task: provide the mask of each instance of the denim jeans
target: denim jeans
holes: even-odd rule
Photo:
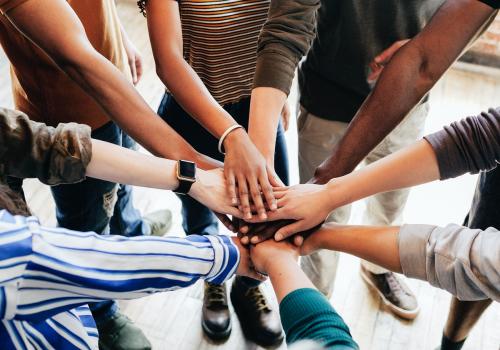
[[[223,161],[224,156],[218,152],[218,140],[205,129],[194,119],[184,111],[171,95],[165,94],[159,106],[158,113],[165,121],[199,152],[218,160]],[[189,197],[180,195],[179,197],[182,203],[183,228],[188,235],[192,234],[205,235],[214,235],[219,234],[218,221],[211,211],[203,205]],[[275,160],[275,169],[277,174],[286,185],[289,181],[288,168],[288,159],[283,127],[280,122],[276,137]],[[250,98],[246,98],[236,103],[225,105],[224,108],[236,121],[246,129],[248,129],[249,116]],[[258,284],[259,282],[248,278],[242,280],[250,287]]]
[[[55,186],[51,188],[56,205],[56,215],[59,226],[70,229],[81,231],[93,231],[100,234],[116,234],[128,236],[136,236],[150,233],[150,228],[142,219],[140,212],[134,208],[132,198],[132,187],[95,179],[89,178],[82,182],[77,184]],[[111,122],[92,132],[92,138],[108,142],[128,148],[134,148],[136,144],[115,124]],[[116,313],[118,309],[116,302],[111,300],[97,303],[89,304],[97,324],[104,322]]]

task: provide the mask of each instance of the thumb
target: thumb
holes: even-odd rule
[[[278,176],[272,168],[268,166],[267,169],[267,173],[269,180],[270,184],[274,187],[285,187],[285,185]]]
[[[386,64],[390,61],[392,57],[400,48],[406,44],[408,40],[401,40],[403,41],[398,41],[394,43],[375,58],[374,61],[378,64]]]
[[[289,225],[283,227],[277,231],[274,237],[276,241],[281,241],[299,232],[302,232],[303,230],[301,221],[297,221]]]

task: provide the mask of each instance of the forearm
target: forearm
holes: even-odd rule
[[[296,261],[292,256],[280,259],[275,259],[270,265],[267,270],[269,276],[278,301],[281,302],[285,296],[297,289],[306,288],[314,288],[314,286],[299,266]]]
[[[436,180],[440,178],[438,163],[433,149],[427,141],[421,140],[410,146],[350,174],[331,180],[326,187],[330,194],[332,210],[339,207],[370,196],[376,194],[413,186]]]
[[[28,1],[8,12],[7,15],[17,28],[46,52],[62,70],[99,103],[103,110],[122,127],[125,131],[149,150],[155,154],[174,159],[181,158],[195,160],[198,156],[194,149],[155,114],[120,71],[101,55],[96,52],[86,37],[84,29],[79,19],[67,3],[61,0],[43,0],[41,1]],[[56,12],[58,17],[57,25],[54,25],[53,15]]]
[[[286,94],[280,90],[268,87],[253,88],[251,99],[249,126],[249,135],[251,139],[266,160],[269,165],[274,166],[274,160],[276,137],[277,130],[281,114],[286,98]]]
[[[199,77],[189,64],[178,54],[173,54],[157,63],[157,72],[160,78],[169,90],[176,100],[188,114],[196,120],[215,137],[219,139],[226,130],[231,126],[237,123],[228,112],[224,110],[212,96]]]
[[[33,233],[33,254],[37,256],[51,256],[50,260],[33,258],[37,263],[27,265],[26,270],[20,285],[31,288],[18,290],[16,319],[29,319],[39,316],[41,312],[46,318],[50,312],[62,312],[60,308],[54,309],[51,303],[57,300],[60,307],[70,309],[76,306],[90,302],[114,299],[135,299],[149,295],[154,292],[167,291],[187,287],[202,278],[213,283],[222,283],[233,275],[239,263],[239,251],[228,236],[193,236],[186,238],[169,237],[127,238],[114,236],[102,237],[92,233],[69,232],[65,233],[42,229],[42,232]],[[24,306],[31,303],[35,294],[38,301],[43,301],[49,308]],[[28,277],[41,271],[48,277],[48,281],[41,281]],[[52,286],[51,293],[43,292]],[[60,288],[70,284],[72,288]]]
[[[324,224],[321,228],[306,239],[311,241],[307,243],[318,249],[325,249],[339,251],[346,253],[351,254],[396,272],[402,272],[398,244],[399,227],[371,226],[339,226],[336,224]]]
[[[367,98],[350,124],[344,136],[332,151],[332,155],[317,169],[313,181],[317,183],[325,183],[331,178],[341,176],[352,171],[377,144],[396,127],[411,110],[425,95],[455,60],[492,14],[494,10],[477,0],[448,0],[437,12],[427,26],[412,40],[405,45],[396,53],[382,73],[373,91]],[[460,22],[460,26],[455,25]]]

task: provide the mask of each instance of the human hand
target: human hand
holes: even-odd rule
[[[273,240],[268,240],[257,245],[252,245],[250,248],[250,257],[255,270],[263,274],[267,274],[271,264],[286,264],[292,262],[296,262],[298,257],[299,252],[298,248],[288,241],[281,242],[277,242]]]
[[[406,39],[404,40],[400,40],[395,42],[388,48],[374,58],[369,64],[371,71],[367,79],[369,83],[375,83],[378,78],[382,72],[384,68],[389,62],[395,53],[410,40]]]
[[[277,230],[274,236],[275,240],[280,241],[300,232],[306,231],[322,223],[327,217],[332,210],[339,206],[338,203],[341,198],[334,198],[328,189],[328,185],[322,185],[304,184],[290,187],[276,188],[275,195],[278,200],[278,210],[268,213],[268,220],[271,221],[288,219],[294,221],[282,227]],[[255,218],[250,220],[250,222],[260,222]]]
[[[129,65],[133,84],[137,85],[141,78],[143,73],[143,60],[141,55],[135,46],[130,40],[127,35],[124,35],[122,31],[123,38],[123,42]]]
[[[233,205],[227,195],[226,183],[222,169],[215,169],[207,171],[199,169],[197,169],[197,181],[192,186],[188,194],[195,199],[209,208],[216,213],[233,215],[231,216],[241,218],[241,213],[235,205]]]
[[[224,139],[224,148],[226,152],[224,164],[224,172],[228,185],[227,190],[233,205],[237,205],[239,197],[240,209],[245,219],[251,219],[252,217],[250,202],[255,206],[255,210],[261,220],[267,219],[266,207],[264,203],[264,199],[271,211],[277,209],[277,205],[274,196],[272,186],[275,186],[281,182],[275,178],[274,172],[269,171],[264,158],[252,142],[245,131],[241,128],[233,131]]]
[[[252,224],[245,223],[246,227],[246,230],[239,230],[239,235],[243,244],[258,244],[262,242],[272,238],[279,229],[290,224],[294,220],[280,220],[276,221]]]
[[[288,101],[287,102],[286,100],[281,113],[281,116],[283,127],[285,131],[288,131],[289,128],[290,116],[291,115],[290,108]]]
[[[258,280],[263,281],[267,278],[265,276],[255,270],[253,263],[250,257],[250,252],[248,248],[242,245],[238,237],[231,237],[232,241],[237,247],[240,253],[240,261],[236,273],[238,275],[249,277]]]

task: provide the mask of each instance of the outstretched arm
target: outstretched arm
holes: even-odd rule
[[[307,238],[302,246],[302,254],[309,254],[319,249],[327,249],[349,253],[382,266],[390,270],[403,273],[407,276],[427,281],[437,287],[448,291],[462,300],[477,300],[489,298],[496,300],[500,300],[499,272],[497,268],[500,264],[498,230],[492,228],[482,231],[451,224],[445,227],[426,225],[405,225],[401,227],[346,226],[329,223]]]
[[[297,263],[297,256],[296,247],[286,242],[277,243],[271,240],[260,244],[251,248],[251,258],[256,270],[267,273],[271,280],[275,293],[280,304],[280,314],[287,341],[289,344],[303,340],[312,340],[317,342],[328,349],[332,348],[345,350],[350,349],[358,349],[357,345],[352,338],[348,327],[340,316],[333,308],[327,299],[316,289]]]
[[[13,218],[7,211],[0,211],[1,250],[9,254],[3,254],[0,260],[7,260],[15,258],[18,264],[16,269],[7,269],[0,280],[0,289],[6,312],[1,319],[30,320],[44,319],[61,312],[91,302],[113,299],[136,299],[157,292],[173,290],[190,286],[198,280],[203,279],[218,284],[223,283],[235,273],[248,275],[254,278],[261,278],[249,266],[249,256],[246,251],[236,240],[226,236],[191,236],[186,238],[170,237],[142,237],[128,238],[117,236],[104,237],[93,233],[51,229],[39,226],[35,218]],[[18,283],[12,284],[5,282],[10,278],[15,278]],[[43,280],[36,277],[43,274]]]
[[[195,71],[183,57],[183,40],[178,1],[172,0],[147,0],[146,6],[149,32],[156,64],[156,69],[159,77],[185,111],[196,120],[216,138],[220,139],[229,128],[238,124],[228,112],[216,101]],[[252,217],[249,204],[252,200],[256,204],[260,218],[266,218],[266,210],[261,195],[262,190],[267,205],[274,210],[276,205],[266,168],[266,162],[242,127],[230,132],[224,139],[223,144],[225,153],[224,170],[228,183],[228,194],[235,204],[239,196],[243,210],[248,218]]]
[[[439,179],[443,180],[461,175],[468,172],[473,173],[490,170],[496,167],[500,159],[500,110],[496,108],[484,113],[455,122],[441,130],[406,148],[357,171],[330,181],[325,185],[298,185],[288,189],[278,189],[276,193],[279,209],[269,215],[270,219],[294,219],[298,221],[277,231],[277,235],[285,238],[294,233],[304,231],[322,223],[331,211],[341,206],[374,194],[417,185]],[[309,203],[316,203],[312,207]]]
[[[219,163],[199,154],[183,139],[156,115],[120,71],[94,49],[86,36],[85,31],[79,19],[66,1],[62,0],[27,0],[14,2],[18,5],[11,9],[10,5],[13,1],[2,4],[2,11],[6,11],[7,18],[26,36],[49,55],[62,70],[91,96],[95,99],[108,115],[130,135],[153,153],[159,155],[173,159],[188,159],[196,162],[205,168],[217,167]],[[57,13],[57,20],[53,18]]]
[[[327,183],[330,179],[350,173],[382,139],[393,130],[434,85],[471,41],[493,14],[493,8],[477,0],[449,0],[444,3],[421,33],[398,50],[381,74],[375,87],[350,124],[344,136],[334,148],[330,157],[318,167],[311,182],[318,184]]]

